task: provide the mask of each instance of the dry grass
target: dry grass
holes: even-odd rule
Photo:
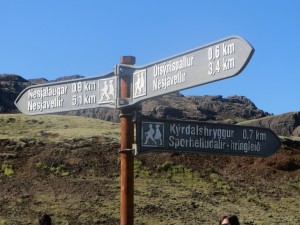
[[[47,139],[50,141],[59,141],[64,139],[77,138],[82,138],[96,136],[107,136],[118,139],[120,137],[119,128],[119,124],[109,122],[95,119],[73,116],[52,115],[32,116],[28,116],[21,114],[0,114],[0,139],[4,139],[8,138],[13,139],[30,138]]]

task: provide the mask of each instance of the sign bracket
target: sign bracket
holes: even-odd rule
[[[125,78],[129,80],[129,84],[131,84],[127,87],[129,88],[129,93],[133,92],[132,91],[132,84],[131,86],[132,80],[132,76],[135,70],[135,67],[129,65],[121,64],[117,64],[116,66],[115,64],[114,71],[115,74],[118,78],[118,82],[119,86],[121,82],[120,80]],[[120,97],[116,99],[118,109],[124,108],[124,107],[132,105],[132,98],[131,93],[129,97],[128,95],[128,98],[120,98]],[[118,93],[118,96],[120,96],[120,93]]]
[[[135,150],[134,148],[130,149],[125,149],[117,151],[120,153],[132,153],[134,156]]]
[[[123,76],[132,76],[134,72],[136,69],[135,67],[128,65],[122,64],[119,64],[115,65],[114,71],[115,75],[120,77]]]
[[[117,98],[117,108],[120,108],[125,107],[129,105],[131,105],[132,99],[130,98]]]

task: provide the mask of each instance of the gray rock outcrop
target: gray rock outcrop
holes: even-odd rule
[[[272,129],[277,135],[284,136],[300,136],[300,112],[289,112],[291,113],[280,114],[282,115],[270,116],[266,117],[257,119],[255,120],[246,121],[239,124],[247,125],[256,126]]]
[[[31,85],[31,83],[20,76],[12,74],[0,74],[0,113],[7,113],[9,112],[16,111],[16,108],[14,104],[14,101],[22,90]]]

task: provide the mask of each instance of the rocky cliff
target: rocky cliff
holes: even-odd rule
[[[147,101],[141,104],[142,113],[146,115],[163,118],[181,119],[203,121],[214,121],[230,123],[235,123],[246,120],[261,118],[270,115],[270,114],[259,109],[250,100],[243,96],[233,96],[226,98],[221,97],[223,96],[184,96],[178,93],[161,97]]]
[[[30,85],[31,85],[31,83],[20,76],[11,74],[0,74],[0,113],[6,113],[16,111],[16,108],[14,104],[14,101],[21,91]]]

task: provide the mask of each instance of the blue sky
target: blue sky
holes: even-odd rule
[[[278,114],[300,110],[299,86],[300,82],[300,53],[300,31],[299,27],[300,15],[300,1],[259,0],[249,1],[223,1],[219,0],[211,1],[184,0],[147,1],[129,0],[125,1],[117,0],[104,1],[98,0],[0,0],[0,54],[0,73],[20,75],[26,79],[45,77],[48,81],[62,76],[78,74],[88,77],[108,74],[119,61],[122,55],[132,55],[136,57],[136,66],[143,66],[224,38],[229,36],[236,35],[243,37],[255,48],[255,52],[250,62],[243,72],[235,77],[186,90],[182,94],[189,95],[221,95],[225,97],[236,95],[246,96],[255,103],[257,107],[271,113]]]

